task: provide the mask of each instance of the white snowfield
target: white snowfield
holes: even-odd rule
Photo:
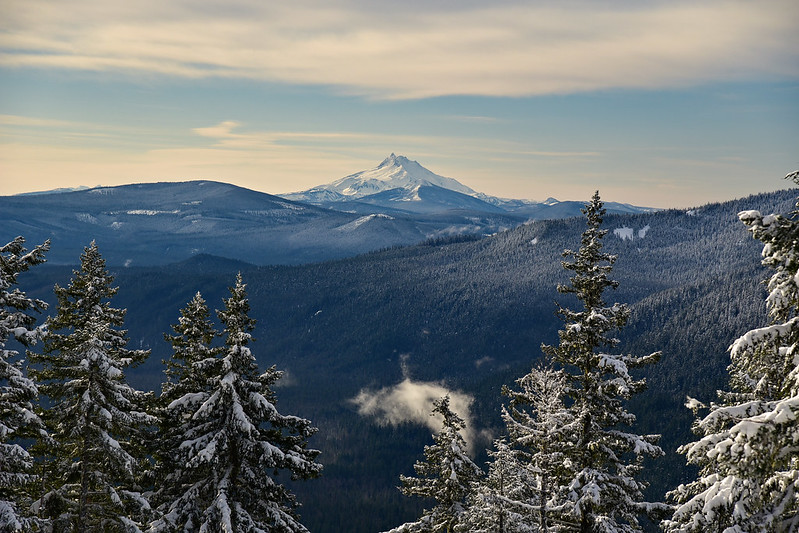
[[[377,219],[394,220],[394,218],[388,215],[382,214],[372,214],[363,216],[353,221],[343,225],[336,229],[343,231],[347,231],[356,229],[362,225],[373,220]]]
[[[340,179],[326,186],[320,186],[351,198],[359,198],[381,192],[398,188],[417,191],[419,186],[432,185],[451,190],[475,197],[478,193],[454,179],[440,176],[423,167],[417,162],[392,153],[376,168],[359,172]]]
[[[140,209],[135,210],[129,210],[125,213],[129,215],[134,215],[153,216],[161,214],[178,214],[181,212],[178,210],[174,210],[168,211],[160,210]]]
[[[622,226],[624,227],[614,229],[613,234],[617,237],[621,239],[622,241],[627,240],[634,240],[636,233],[634,229],[626,226]],[[639,239],[643,239],[651,228],[649,225],[647,225],[637,231],[637,236]]]

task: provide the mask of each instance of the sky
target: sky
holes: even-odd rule
[[[485,194],[509,198],[585,200],[598,188],[604,199],[654,207],[688,207],[791,186],[782,177],[799,167],[799,5],[796,0],[725,1],[693,0],[514,1],[436,0],[265,1],[261,0],[0,0],[0,195],[67,187],[212,179],[274,194],[299,191],[375,166],[393,151]]]

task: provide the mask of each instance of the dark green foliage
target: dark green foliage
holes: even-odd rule
[[[710,404],[708,413],[696,420],[692,429],[700,438],[679,448],[688,462],[699,467],[699,476],[687,483],[681,484],[669,494],[677,504],[672,518],[665,523],[667,531],[678,533],[737,531],[752,533],[794,531],[799,527],[799,448],[796,441],[799,430],[799,286],[799,201],[789,216],[763,215],[756,209],[739,212],[739,217],[755,238],[763,242],[762,263],[774,270],[767,284],[769,293],[765,300],[770,316],[770,324],[747,331],[730,345],[729,390],[718,392],[718,401]],[[687,405],[696,413],[708,407],[698,400],[690,398]],[[787,176],[799,185],[799,171]]]
[[[179,378],[177,382],[166,386],[164,394],[171,396],[183,392],[164,408],[167,435],[174,448],[161,453],[166,466],[174,465],[175,469],[163,478],[164,488],[156,494],[163,516],[151,524],[151,531],[227,531],[241,533],[257,530],[291,533],[308,531],[298,520],[294,495],[276,479],[278,472],[286,472],[294,480],[314,478],[320,473],[321,465],[313,461],[320,452],[307,448],[307,440],[315,431],[308,419],[278,414],[273,387],[283,374],[272,367],[261,373],[249,347],[255,322],[249,315],[250,308],[242,278],[239,273],[223,308],[217,314],[224,328],[225,345],[221,351],[207,348],[213,335],[204,301],[197,295],[183,314],[184,321],[174,330],[181,334],[172,338],[173,346],[178,346],[182,361],[175,361],[169,365],[170,376]]]
[[[152,348],[155,355],[128,377],[141,388],[157,390],[163,378],[159,361],[171,354],[162,334],[200,287],[209,303],[227,295],[226,283],[240,268],[248,280],[252,317],[259,321],[258,362],[274,364],[286,373],[277,384],[282,408],[309,417],[320,430],[310,441],[324,453],[325,474],[314,482],[291,485],[301,502],[303,522],[313,532],[375,532],[418,517],[424,505],[395,491],[397,474],[408,474],[430,433],[416,426],[380,427],[358,415],[350,400],[362,389],[392,385],[403,379],[399,356],[407,353],[407,369],[414,380],[439,381],[475,396],[472,418],[498,436],[502,432],[500,387],[528,372],[542,342],[553,345],[560,322],[553,313],[553,288],[564,279],[559,256],[568,242],[578,242],[585,219],[535,222],[489,238],[444,244],[392,249],[340,261],[294,267],[249,267],[207,257],[157,269],[115,268],[114,273],[121,290],[115,301],[129,309],[126,321],[136,346]],[[647,379],[647,391],[630,399],[629,411],[639,416],[636,426],[643,433],[663,433],[661,446],[668,455],[645,467],[641,479],[651,482],[645,499],[660,502],[668,489],[694,475],[675,449],[690,439],[690,413],[682,407],[686,393],[702,397],[725,386],[728,342],[766,319],[759,247],[736,217],[738,211],[785,212],[792,208],[797,193],[787,191],[705,206],[691,211],[675,210],[632,216],[606,215],[605,251],[618,256],[613,273],[621,283],[613,296],[630,304],[630,320],[619,336],[626,352],[641,353],[664,351],[659,364],[631,371],[634,377]],[[69,275],[69,269],[46,264],[26,274],[27,293],[52,302],[52,283]],[[635,240],[620,240],[612,231],[623,226],[634,228]],[[561,304],[569,306],[577,301],[563,294]],[[651,227],[642,239],[637,234],[647,225]]]
[[[558,523],[569,524],[567,530],[588,533],[596,531],[640,531],[638,515],[654,515],[667,510],[666,506],[644,503],[643,498],[644,483],[637,479],[644,457],[660,457],[664,452],[656,445],[660,435],[638,435],[625,430],[635,422],[635,416],[627,411],[624,401],[645,389],[645,380],[632,378],[628,370],[656,362],[661,352],[640,356],[613,353],[619,341],[613,334],[627,323],[630,309],[624,304],[606,304],[605,289],[618,287],[619,283],[608,278],[617,257],[603,251],[603,239],[609,230],[601,229],[605,210],[597,192],[583,210],[588,228],[582,233],[580,249],[563,251],[563,267],[572,273],[569,285],[558,285],[558,291],[564,294],[574,294],[579,302],[577,311],[560,305],[557,311],[566,326],[558,332],[560,341],[556,346],[543,345],[544,352],[566,372],[566,385],[562,394],[569,402],[564,408],[572,416],[553,421],[568,428],[571,436],[562,446],[563,459],[570,464],[572,476],[553,488],[563,503],[558,510]],[[562,473],[560,465],[554,464],[553,470],[546,473],[556,481]]]
[[[49,332],[45,340],[44,355],[31,354],[31,360],[38,365],[32,372],[47,400],[41,414],[50,436],[41,444],[46,453],[44,475],[48,492],[42,498],[43,514],[53,520],[54,528],[59,531],[135,531],[135,519],[142,520],[146,504],[136,490],[135,480],[144,463],[136,444],[143,441],[141,433],[155,421],[143,411],[148,397],[126,384],[123,370],[130,365],[140,363],[150,354],[146,350],[127,350],[126,330],[118,329],[123,325],[125,310],[111,307],[110,300],[118,292],[96,246],[93,242],[81,255],[81,268],[75,272],[68,287],[54,286],[58,303],[57,314],[47,320]]]
[[[209,477],[210,473],[207,465],[192,469],[186,469],[186,460],[180,446],[195,423],[191,416],[198,403],[204,401],[210,396],[213,376],[219,373],[219,357],[223,349],[210,346],[218,335],[210,319],[210,312],[199,291],[181,312],[180,321],[172,326],[174,335],[163,335],[172,346],[172,356],[164,362],[166,379],[157,402],[158,434],[151,447],[155,464],[151,482],[154,488],[149,502],[162,514],[167,514],[176,502],[183,499],[186,508],[182,510],[182,520],[187,523],[191,518],[196,524],[202,511],[202,503],[191,497],[184,499],[191,486]],[[161,528],[168,529],[167,522],[153,527],[153,532]],[[197,398],[189,403],[183,398]]]
[[[483,472],[468,456],[466,451],[467,445],[460,432],[465,429],[465,422],[449,408],[449,396],[435,401],[432,415],[438,415],[442,420],[442,429],[433,436],[434,444],[423,447],[425,460],[416,462],[414,466],[416,476],[399,476],[402,483],[400,489],[404,495],[424,498],[435,501],[435,506],[424,511],[418,520],[410,522],[391,530],[392,533],[452,533],[466,511],[468,500],[472,495]]]
[[[33,472],[33,458],[23,446],[25,439],[34,439],[43,437],[43,425],[41,419],[33,412],[38,396],[37,384],[25,376],[23,362],[18,357],[18,351],[6,347],[10,340],[15,339],[24,346],[34,343],[41,337],[41,331],[35,327],[36,315],[48,306],[45,302],[28,297],[18,286],[18,276],[33,266],[43,263],[50,242],[39,245],[29,252],[24,248],[25,238],[19,237],[0,247],[0,531],[13,531],[33,526],[36,521],[31,515],[30,507],[32,498],[31,486],[37,479]]]

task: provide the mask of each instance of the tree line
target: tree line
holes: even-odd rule
[[[45,306],[16,288],[16,275],[44,261],[47,243],[28,253],[21,238],[0,249],[3,275],[0,340],[2,347],[0,522],[10,530],[115,531],[303,531],[292,494],[279,481],[278,470],[300,480],[317,476],[322,469],[306,442],[314,430],[309,421],[277,413],[273,386],[281,375],[273,366],[261,374],[249,349],[253,327],[244,282],[239,275],[218,316],[225,331],[215,332],[207,305],[199,292],[188,304],[168,338],[173,350],[158,399],[126,384],[124,370],[148,357],[146,350],[128,350],[123,311],[109,305],[116,291],[95,244],[86,249],[68,288],[56,287],[58,313],[37,329],[33,313]],[[557,345],[543,346],[547,361],[502,390],[508,399],[502,412],[507,434],[494,442],[487,474],[469,459],[460,431],[465,423],[449,407],[448,397],[441,398],[433,407],[443,426],[415,468],[417,476],[402,476],[402,492],[435,503],[418,518],[391,531],[639,531],[643,515],[660,522],[665,531],[790,531],[798,527],[796,422],[799,406],[798,336],[799,206],[788,218],[744,211],[740,218],[765,245],[763,264],[774,269],[767,300],[773,323],[747,333],[732,345],[731,389],[709,405],[690,399],[690,408],[710,411],[693,424],[699,440],[679,450],[701,469],[696,481],[673,490],[668,503],[642,501],[645,484],[637,479],[645,458],[662,456],[657,435],[638,435],[630,429],[636,420],[624,404],[646,386],[628,370],[657,362],[659,352],[638,356],[616,353],[617,333],[631,314],[626,305],[605,303],[604,290],[619,286],[609,275],[616,257],[602,251],[604,209],[597,193],[585,210],[588,226],[577,251],[566,250],[563,267],[572,273],[570,284],[557,287],[580,304],[577,310],[563,306],[558,309],[564,325]],[[11,336],[26,344],[42,341],[43,353],[29,352],[28,378],[17,353],[5,347]]]
[[[273,386],[282,376],[274,366],[260,372],[249,346],[255,324],[250,317],[246,286],[239,274],[217,314],[225,330],[217,332],[210,321],[210,310],[199,292],[186,306],[168,338],[173,350],[159,397],[135,389],[126,381],[125,370],[144,361],[150,351],[129,349],[124,323],[125,311],[110,304],[117,291],[95,242],[86,248],[68,286],[55,286],[58,312],[38,328],[30,311],[43,309],[45,303],[28,298],[15,286],[18,274],[43,261],[48,242],[27,253],[21,237],[0,249],[2,268],[0,338],[1,354],[0,430],[0,531],[106,532],[232,531],[306,531],[296,512],[297,501],[281,480],[280,473],[293,479],[315,478],[323,467],[314,460],[319,452],[306,446],[315,429],[307,419],[278,413]],[[12,336],[24,344],[43,341],[43,352],[28,351],[30,377],[24,376],[21,359],[5,345]]]
[[[696,411],[710,411],[697,419],[692,428],[700,439],[677,450],[700,469],[696,480],[670,491],[668,503],[643,501],[644,484],[637,479],[645,457],[656,458],[663,455],[658,435],[639,435],[627,430],[636,420],[623,404],[646,386],[644,381],[630,376],[629,369],[657,362],[660,352],[639,356],[613,353],[619,341],[612,333],[623,328],[630,314],[625,304],[606,304],[602,292],[619,284],[608,277],[617,256],[602,252],[602,239],[608,231],[600,228],[605,211],[597,193],[586,207],[587,226],[578,251],[565,250],[562,266],[573,273],[569,285],[557,286],[560,293],[574,294],[581,305],[576,311],[562,306],[558,312],[564,323],[557,346],[541,346],[548,360],[516,381],[517,388],[502,388],[509,400],[501,413],[508,433],[495,441],[486,474],[464,453],[463,420],[450,411],[447,396],[436,402],[433,411],[442,417],[444,425],[415,467],[417,477],[403,476],[400,491],[409,496],[422,496],[434,502],[418,519],[392,529],[389,533],[440,532],[578,532],[585,533],[642,531],[641,516],[659,523],[665,532],[790,532],[799,529],[799,422],[799,202],[789,218],[745,210],[739,216],[753,236],[764,243],[763,264],[776,270],[768,282],[771,324],[746,333],[731,345],[730,391],[719,391],[719,400],[708,405],[689,397],[686,406]],[[799,171],[788,176],[799,183]]]

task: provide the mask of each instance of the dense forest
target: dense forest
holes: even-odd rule
[[[164,364],[175,353],[164,336],[199,290],[210,308],[223,311],[209,323],[223,331],[233,289],[246,281],[248,314],[255,321],[247,345],[262,373],[273,365],[282,373],[266,385],[281,412],[298,415],[318,428],[316,434],[301,432],[324,469],[319,479],[294,483],[288,474],[278,478],[298,496],[301,521],[311,531],[378,531],[415,521],[436,499],[405,498],[397,489],[401,475],[410,480],[425,445],[433,443],[430,428],[410,418],[400,421],[364,416],[355,400],[361,393],[376,393],[404,382],[433,385],[470,399],[469,413],[459,413],[474,439],[473,463],[486,471],[486,461],[497,462],[492,440],[506,433],[501,409],[510,400],[501,394],[503,385],[511,387],[542,358],[541,344],[557,346],[564,321],[554,313],[559,307],[576,308],[580,298],[555,290],[570,278],[561,265],[563,249],[579,247],[585,218],[534,222],[487,238],[467,237],[433,240],[417,246],[392,248],[344,260],[298,266],[257,266],[207,255],[159,268],[108,268],[119,290],[112,295],[115,308],[127,309],[124,324],[131,349],[151,351],[140,366],[124,370],[128,382],[139,390],[161,392]],[[697,437],[690,432],[694,415],[682,406],[687,396],[714,402],[716,389],[729,389],[730,343],[749,330],[768,323],[762,281],[771,275],[760,263],[762,244],[751,238],[736,215],[743,210],[790,213],[796,197],[796,190],[762,195],[687,211],[674,210],[636,215],[604,215],[604,251],[617,256],[611,274],[620,284],[604,293],[605,300],[629,304],[629,316],[619,334],[619,351],[638,354],[661,352],[660,361],[632,372],[633,380],[647,379],[647,389],[633,395],[625,407],[637,416],[636,434],[662,434],[659,444],[666,456],[646,461],[639,478],[650,486],[641,496],[652,502],[665,501],[665,492],[696,477],[701,464],[690,467],[676,449]],[[54,314],[59,305],[53,295],[53,284],[66,288],[75,275],[71,267],[48,266],[45,262],[20,275],[19,284],[28,295],[52,304],[36,318]]]

